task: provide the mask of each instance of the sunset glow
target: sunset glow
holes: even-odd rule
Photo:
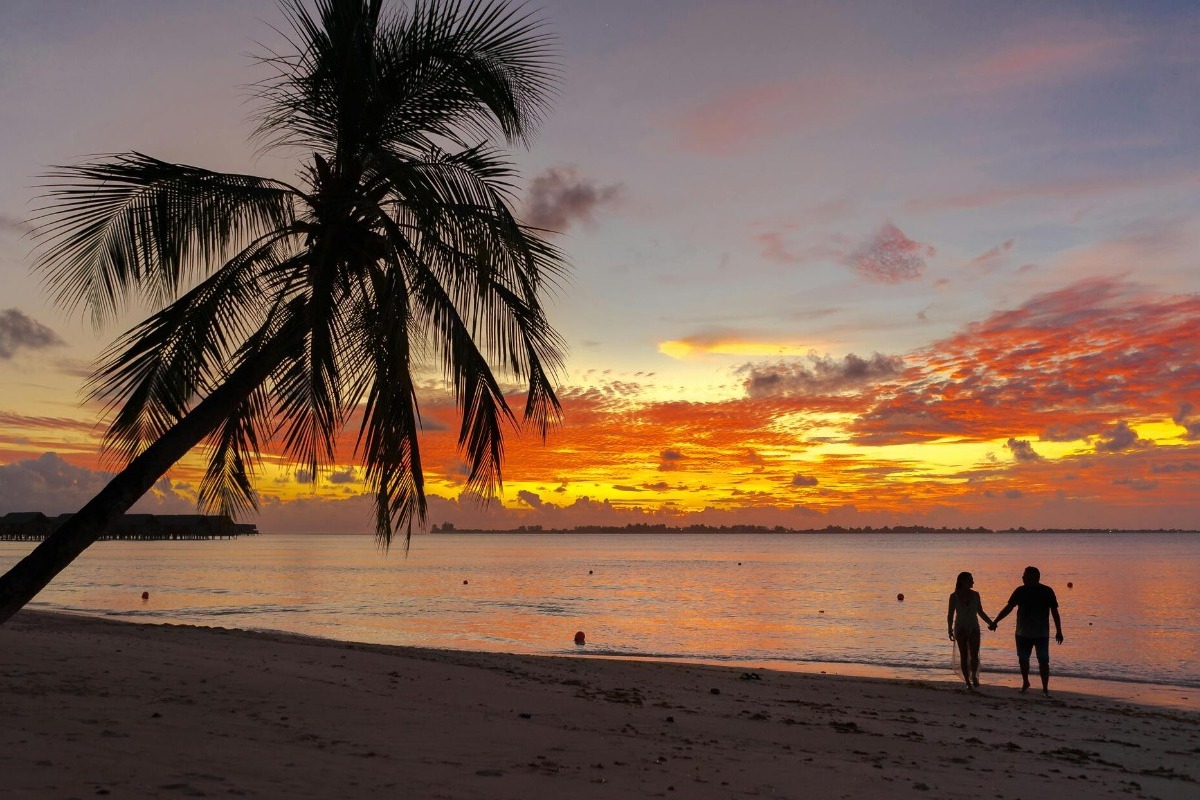
[[[574,271],[549,293],[550,316],[570,348],[560,387],[563,423],[545,440],[515,429],[507,441],[503,495],[486,504],[466,493],[454,398],[440,375],[421,372],[428,522],[488,527],[653,523],[785,525],[1200,528],[1200,189],[1194,95],[1200,64],[1186,31],[1200,19],[1194,7],[1131,7],[1110,15],[1067,4],[1034,12],[945,6],[919,21],[892,7],[826,6],[671,1],[651,5],[553,0],[544,12],[562,38],[564,85],[542,134],[520,159],[520,206],[530,222],[554,229]],[[7,140],[0,150],[0,378],[0,510],[72,511],[104,484],[103,409],[79,402],[90,362],[121,329],[96,330],[49,304],[31,267],[29,212],[41,171],[90,153],[137,150],[175,161],[289,177],[293,163],[250,159],[241,87],[255,76],[244,54],[275,6],[267,0],[155,16],[145,0],[123,0],[98,7],[51,3],[58,28],[36,24],[34,7],[5,11],[0,36],[5,52],[40,65],[0,82]],[[263,530],[368,530],[372,524],[350,421],[335,470],[312,477],[265,446],[258,474]],[[183,512],[193,506],[202,460],[192,456],[139,507]],[[514,385],[510,400],[518,419],[525,402]]]

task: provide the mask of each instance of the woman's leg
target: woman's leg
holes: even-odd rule
[[[959,651],[961,672],[967,687],[972,688],[970,665],[970,637],[968,633],[960,630],[955,629],[955,640]]]
[[[978,674],[980,663],[980,630],[975,630],[970,633],[968,642],[970,653],[970,680],[975,687],[979,686]]]

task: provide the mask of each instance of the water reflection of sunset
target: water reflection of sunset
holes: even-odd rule
[[[232,542],[154,543],[101,542],[44,594],[45,608],[81,608],[133,619],[283,630],[370,642],[550,654],[601,654],[770,663],[845,662],[949,672],[952,647],[945,637],[945,605],[958,571],[972,571],[986,611],[997,614],[1029,563],[1041,566],[1045,582],[1059,592],[1067,643],[1051,648],[1055,674],[1194,682],[1200,650],[1190,625],[1195,612],[1191,590],[1200,580],[1200,557],[1194,537],[1164,535],[1124,538],[1099,535],[607,535],[440,535],[416,538],[410,553],[385,555],[369,546],[367,536],[268,536]],[[1015,667],[1010,620],[997,633],[983,632],[984,673],[1011,673]],[[19,557],[18,544],[0,545],[0,560]],[[571,642],[576,630],[586,631],[587,645],[580,649]]]

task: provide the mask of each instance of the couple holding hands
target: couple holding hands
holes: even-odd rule
[[[984,612],[979,593],[973,590],[973,576],[968,571],[958,574],[955,591],[950,595],[947,619],[949,637],[958,644],[962,674],[969,691],[979,686],[980,617],[987,623],[990,631],[996,631],[998,623],[1017,608],[1017,621],[1015,635],[1017,653],[1022,679],[1022,694],[1029,689],[1030,655],[1036,650],[1043,695],[1049,698],[1049,621],[1052,614],[1056,632],[1055,639],[1060,644],[1064,642],[1056,595],[1052,588],[1041,583],[1038,567],[1025,567],[1022,577],[1023,584],[1014,590],[1006,606],[993,620]]]

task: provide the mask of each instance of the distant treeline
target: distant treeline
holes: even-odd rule
[[[1195,533],[1187,529],[1152,529],[1126,530],[1095,528],[1055,529],[1029,529],[1022,527],[996,530],[984,527],[939,527],[912,525],[846,527],[831,525],[821,528],[797,529],[784,526],[739,525],[721,526],[697,524],[685,526],[671,526],[664,524],[633,523],[619,526],[582,525],[567,529],[544,528],[540,525],[524,525],[510,529],[475,529],[457,528],[452,522],[432,525],[431,533],[544,533],[548,534],[575,533],[729,533],[806,534],[837,533],[912,533],[935,534],[1048,533]]]
[[[228,515],[180,515],[124,514],[115,520],[100,540],[186,540],[228,538],[259,534],[254,524],[235,523]],[[0,517],[0,541],[39,541],[44,539],[74,515],[66,514],[50,517],[40,512],[13,512]]]

